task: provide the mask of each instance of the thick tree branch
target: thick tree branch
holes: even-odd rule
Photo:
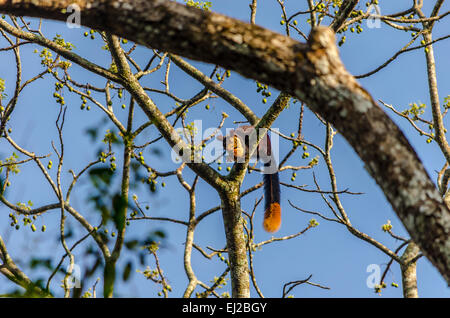
[[[418,255],[420,255],[420,251],[417,245],[413,242],[410,242],[407,247],[401,258],[402,262],[400,263],[401,267],[403,291],[404,298],[418,298],[417,279],[416,265]]]
[[[234,70],[247,77],[266,83],[303,101],[323,118],[333,124],[343,135],[365,163],[368,171],[374,177],[415,242],[446,279],[450,283],[450,213],[415,152],[403,134],[369,95],[345,69],[339,57],[332,30],[322,27],[314,29],[306,45],[258,26],[248,24],[222,15],[184,6],[176,2],[159,0],[87,1],[79,0],[75,1],[81,8],[83,25],[117,34],[143,45],[205,62],[217,64],[227,69]],[[19,1],[0,0],[0,12],[54,19],[65,21],[66,17],[63,10],[74,1],[27,0]]]
[[[340,7],[339,11],[335,18],[331,24],[330,26],[336,33],[341,27],[345,21],[350,15],[353,10],[356,6],[358,4],[359,0],[345,0]]]

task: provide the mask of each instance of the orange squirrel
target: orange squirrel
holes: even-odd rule
[[[268,232],[275,232],[280,228],[281,222],[280,188],[278,169],[275,159],[272,153],[272,149],[269,136],[266,133],[258,145],[256,153],[256,157],[264,162],[263,178],[264,182],[265,202],[265,209],[263,225],[264,229]],[[254,133],[254,126],[241,126],[229,132],[225,137],[221,136],[217,136],[217,139],[223,141],[223,146],[229,155],[233,156],[234,161],[245,159],[246,152],[249,151],[249,140],[251,140],[251,134]]]

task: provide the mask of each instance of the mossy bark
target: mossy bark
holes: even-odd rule
[[[231,186],[229,190],[220,194],[221,198],[221,202],[222,212],[226,237],[229,265],[231,269],[232,298],[246,298],[250,297],[250,284],[248,263],[241,208],[240,202],[239,187],[237,184]]]
[[[417,258],[420,252],[419,248],[414,242],[408,243],[408,245],[404,253],[401,258],[403,263],[401,266],[402,280],[402,285],[404,298],[418,298],[417,275],[416,266],[417,268]]]

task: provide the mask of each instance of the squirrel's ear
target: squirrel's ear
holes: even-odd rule
[[[244,132],[248,131],[255,128],[253,127],[255,126],[249,125],[244,125],[246,126],[241,126],[237,129],[239,129]]]

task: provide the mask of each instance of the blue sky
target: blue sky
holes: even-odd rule
[[[382,270],[389,259],[374,247],[354,237],[341,225],[318,219],[320,225],[296,239],[269,244],[254,254],[255,276],[265,297],[280,297],[284,283],[305,278],[312,274],[312,281],[332,288],[327,290],[305,285],[297,287],[291,294],[297,297],[379,297],[365,284],[369,274],[366,270],[370,264],[379,264]],[[359,196],[340,196],[353,225],[394,250],[400,244],[380,229],[390,219],[396,234],[407,237],[406,232],[381,191],[365,170],[362,162],[343,138],[337,134],[332,153],[339,188],[365,193]],[[54,80],[47,77],[25,89],[11,119],[12,137],[23,147],[41,154],[52,153],[51,140],[57,141],[55,125],[58,107],[52,96]],[[417,50],[402,55],[386,68],[360,82],[374,97],[403,110],[412,102],[429,103],[424,51]],[[372,70],[394,54],[411,38],[409,33],[392,29],[383,24],[380,29],[369,29],[363,23],[364,32],[359,35],[348,32],[346,44],[340,48],[342,60],[351,74],[357,75]],[[68,106],[64,137],[66,143],[66,158],[63,176],[64,189],[71,180],[69,169],[79,170],[95,157],[99,142],[93,145],[85,130],[98,125],[104,117],[100,110],[80,111],[80,98],[66,91],[64,95]],[[37,224],[47,224],[47,233],[32,233],[28,228],[16,231],[9,226],[8,210],[0,205],[0,231],[14,259],[22,260],[31,256],[60,258],[64,251],[55,236],[58,230],[58,210],[50,211],[37,220]],[[159,253],[162,268],[174,290],[169,296],[180,297],[188,283],[183,267],[183,245],[186,229],[182,225],[151,221],[134,221],[128,229],[128,238],[145,236],[149,232],[160,229],[166,232],[167,238]],[[188,215],[188,196],[173,176],[163,180],[168,186],[159,188],[155,196],[143,187],[136,192],[141,202],[150,206],[149,214],[186,220]],[[332,216],[319,195],[295,191],[282,187],[283,224],[276,236],[293,234],[306,227],[311,217],[289,207],[288,199],[296,205]],[[55,198],[48,185],[32,164],[27,164],[13,181],[8,197],[12,202],[33,200],[35,206],[55,202]],[[68,29],[63,23],[46,21],[43,30],[50,39],[58,33],[76,46],[75,52],[107,68],[111,62],[99,37],[95,40],[83,37],[84,29]],[[405,121],[386,111],[404,131],[433,179],[445,160],[435,143],[428,144]],[[224,127],[234,127],[232,120],[242,120],[237,111],[219,99],[213,99],[189,111],[188,122],[201,118],[205,127],[218,125],[223,111],[231,116]],[[421,258],[418,263],[419,295],[423,297],[450,297],[450,292],[445,282],[427,259]],[[269,107],[261,103],[262,96],[256,92],[256,83],[234,73],[223,85],[239,97],[260,116]],[[223,248],[225,241],[221,211],[202,220],[195,234],[195,242],[204,247]],[[448,55],[450,43],[447,39],[434,45],[439,92],[441,100],[450,93],[450,62]],[[123,284],[118,280],[116,296],[155,297],[160,288],[135,272],[129,283]],[[285,31],[280,24],[280,10],[277,1],[259,1],[256,23],[279,32]],[[208,260],[193,250],[192,266],[199,279],[206,283],[223,272],[224,264],[216,259]],[[72,204],[95,225],[99,216],[86,201],[90,188],[86,179],[81,179],[72,197]],[[146,159],[156,168],[162,171],[172,170],[175,166],[170,160],[170,153],[163,140],[144,152]],[[201,89],[201,85],[172,66],[171,89],[185,99]],[[248,1],[236,0],[219,1],[215,0],[211,10],[249,21]],[[314,169],[297,171],[296,185],[313,185],[312,170],[323,189],[330,190],[326,167],[322,159]],[[308,110],[305,114],[303,133],[306,139],[323,147],[325,128]],[[203,181],[197,187],[197,214],[219,204],[218,195]],[[296,130],[299,106],[298,102],[283,112],[273,125],[287,135]],[[28,45],[21,48],[25,80],[42,70],[39,57],[31,52],[38,46]],[[15,71],[12,53],[0,53],[0,76],[6,80],[8,96],[12,95]],[[70,76],[78,82],[104,83],[101,78],[73,65]],[[383,14],[393,13],[409,7],[410,1],[385,1],[379,3]],[[255,217],[255,242],[266,240],[272,236],[261,229],[263,210],[260,204]],[[163,113],[174,107],[174,102],[160,95],[150,94]],[[160,71],[143,81],[144,85],[160,88],[164,73]],[[259,190],[242,200],[242,209],[251,211],[253,204],[263,193]],[[82,268],[93,261],[80,252],[93,241],[87,241],[75,254],[77,262]],[[434,38],[442,37],[449,29],[449,22],[444,19],[435,25]],[[394,265],[385,280],[389,284],[393,281],[401,285],[401,276],[398,265]],[[245,178],[242,190],[262,180],[262,176],[254,172]],[[401,288],[387,287],[381,297],[402,297]],[[141,47],[134,57],[144,64],[152,52]],[[145,130],[138,143],[157,137],[158,133],[153,128]],[[286,2],[288,14],[306,9],[305,5]],[[118,116],[124,124],[127,112],[120,109],[121,102],[116,100],[113,105]],[[68,220],[78,238],[86,233],[69,216]],[[0,140],[0,159],[12,152],[4,140]],[[297,151],[291,162],[298,165],[310,162],[301,158],[301,151]],[[8,291],[9,282],[0,276],[0,293]],[[48,271],[28,271],[33,278],[48,276]],[[193,62],[208,75],[214,66]],[[146,121],[144,114],[138,109],[135,127]],[[186,168],[183,175],[190,184],[195,176]],[[133,257],[125,251],[121,258],[120,267]],[[283,172],[280,177],[282,182],[290,182],[291,172]],[[289,143],[281,142],[281,158],[289,149]],[[305,19],[299,18],[299,27],[308,34]],[[58,287],[60,276],[53,280],[53,289],[61,293]],[[425,1],[424,11],[429,14],[431,1]],[[151,153],[156,148],[162,151],[162,157]],[[269,104],[278,93],[272,89]],[[450,7],[446,2],[440,12],[448,11]],[[207,103],[212,106],[207,112],[203,106]],[[116,156],[120,168],[121,156],[119,152]],[[148,264],[154,269],[154,263],[147,257]],[[124,93],[124,100],[128,101],[129,95]],[[427,108],[426,118],[432,117]],[[7,46],[2,38],[0,46]],[[311,158],[318,154],[311,150]],[[252,296],[258,296],[252,287]],[[136,269],[145,270],[140,264]]]

